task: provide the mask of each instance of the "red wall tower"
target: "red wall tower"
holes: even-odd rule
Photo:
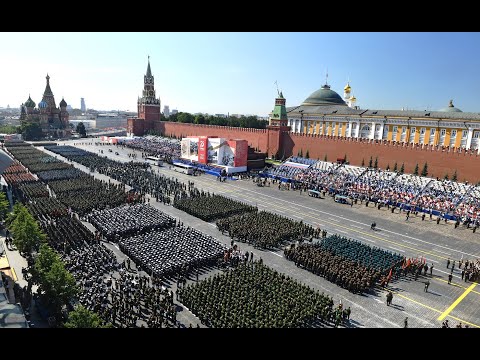
[[[137,136],[141,136],[146,132],[154,129],[154,123],[160,121],[161,107],[160,98],[155,98],[156,95],[154,85],[154,77],[152,74],[148,56],[148,63],[146,75],[144,77],[144,87],[142,97],[139,97],[137,102],[138,114],[138,118],[130,118],[126,121],[128,122],[127,131]],[[138,127],[135,123],[137,122],[138,122]]]

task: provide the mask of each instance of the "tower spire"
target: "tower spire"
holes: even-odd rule
[[[152,76],[150,64],[149,58],[150,60],[150,56],[148,54],[148,63],[146,75],[147,77],[151,77]]]

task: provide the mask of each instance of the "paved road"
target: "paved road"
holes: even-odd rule
[[[319,199],[310,197],[297,191],[281,191],[275,186],[259,188],[249,180],[228,181],[224,183],[217,182],[215,177],[207,175],[193,177],[175,172],[167,167],[158,168],[158,172],[170,177],[175,177],[183,181],[194,181],[197,187],[258,206],[260,210],[267,210],[326,229],[330,233],[336,233],[410,257],[424,256],[429,264],[434,263],[433,277],[427,294],[423,290],[426,278],[422,276],[416,282],[412,279],[402,279],[392,282],[390,288],[394,293],[393,306],[387,307],[385,303],[385,290],[376,288],[375,293],[363,296],[352,294],[322,278],[300,268],[283,258],[282,252],[261,251],[246,244],[240,244],[242,250],[253,251],[256,258],[261,257],[269,266],[285,273],[312,287],[333,295],[336,302],[340,300],[352,308],[352,325],[359,327],[402,327],[404,318],[409,317],[409,327],[439,327],[443,318],[449,318],[451,324],[461,322],[473,327],[480,327],[480,308],[478,304],[480,292],[475,283],[466,283],[462,281],[458,269],[454,270],[454,279],[451,285],[447,284],[447,277],[450,272],[446,267],[446,259],[471,259],[480,257],[480,235],[464,228],[454,229],[452,222],[436,224],[435,217],[422,221],[420,217],[411,216],[407,222],[404,214],[392,213],[386,209],[366,208],[364,204],[350,206],[335,203],[332,198]],[[221,234],[213,224],[207,223],[169,206],[157,203],[152,199],[151,204],[163,211],[182,220],[185,225],[192,226],[215,237],[228,245],[231,239]],[[129,149],[122,149],[113,145],[106,146],[82,145],[77,139],[75,146],[97,153],[103,148],[104,154],[116,160],[129,161],[128,153],[138,152],[137,161],[142,161],[140,152]],[[370,223],[377,221],[377,231],[370,230]],[[103,175],[95,173],[95,177],[106,179]],[[104,150],[109,148],[115,149],[112,153]],[[76,163],[79,168],[86,169]]]

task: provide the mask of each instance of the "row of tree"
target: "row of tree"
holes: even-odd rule
[[[27,259],[28,267],[22,272],[28,283],[24,296],[28,297],[25,304],[30,304],[32,285],[38,285],[37,292],[39,303],[45,307],[55,318],[57,323],[61,324],[63,320],[62,311],[79,293],[79,289],[72,274],[65,269],[65,265],[58,254],[47,244],[46,235],[42,232],[38,223],[25,206],[17,202],[13,208],[13,212],[7,216],[7,225],[13,239],[13,243],[22,256]],[[74,311],[70,312],[68,320],[63,326],[70,327],[99,327],[103,325],[98,315],[78,306]],[[4,209],[5,193],[0,193],[0,215]]]
[[[10,126],[12,125],[4,126],[0,126],[0,133],[5,133],[9,134],[16,133],[22,134],[22,138],[27,141],[31,141],[40,140],[44,138],[45,136],[40,125],[35,122],[25,122],[18,126]],[[81,121],[76,128],[77,133],[81,135],[82,137],[86,137],[86,129],[84,124]]]
[[[245,116],[243,115],[239,117],[231,116],[222,117],[220,116],[197,114],[195,115],[185,112],[180,112],[175,114],[171,114],[168,119],[161,115],[161,121],[167,121],[185,123],[201,124],[212,125],[236,127],[248,128],[265,129],[268,124],[268,121],[258,119],[257,116]]]

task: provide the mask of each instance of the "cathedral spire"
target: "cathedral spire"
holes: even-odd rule
[[[53,96],[52,90],[51,90],[49,82],[50,77],[49,76],[47,72],[46,81],[47,79],[46,87],[44,93],[44,95],[51,95]]]

